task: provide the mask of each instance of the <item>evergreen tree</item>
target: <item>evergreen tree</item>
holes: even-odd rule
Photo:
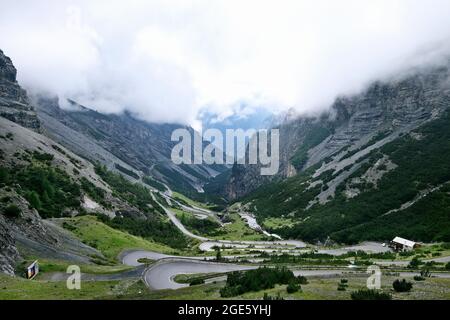
[[[40,210],[42,205],[39,195],[36,191],[32,190],[34,191],[29,192],[27,196],[27,199],[32,207],[37,210]]]

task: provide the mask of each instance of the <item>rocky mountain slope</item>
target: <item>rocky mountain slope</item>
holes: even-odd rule
[[[95,174],[92,166],[49,139],[35,132],[23,127],[4,118],[0,117],[0,138],[1,142],[0,157],[0,225],[2,241],[0,247],[0,270],[10,274],[14,274],[14,267],[24,254],[88,263],[93,257],[102,255],[96,250],[85,245],[63,230],[44,221],[39,213],[41,208],[37,204],[45,201],[54,202],[52,198],[45,200],[43,194],[38,191],[40,181],[26,180],[30,179],[41,179],[44,172],[52,172],[59,169],[55,174],[59,177],[73,177],[75,172],[79,172],[79,178],[99,188],[107,188]],[[72,198],[72,205],[78,202],[81,209],[87,200],[80,192],[77,198]],[[64,194],[60,194],[52,188],[49,183],[49,189],[58,193],[53,196],[63,199],[67,199],[68,190],[63,190]],[[74,212],[75,206],[67,206],[63,214],[70,214]],[[99,205],[97,209],[101,212],[106,210]],[[46,193],[45,197],[53,197]]]
[[[340,242],[355,242],[366,239],[385,240],[399,234],[423,241],[450,239],[449,213],[450,149],[450,118],[448,112],[450,105],[449,65],[417,70],[401,78],[373,84],[361,94],[337,99],[328,113],[316,118],[300,118],[280,126],[280,173],[273,177],[260,177],[256,167],[235,166],[227,187],[229,199],[244,198],[244,202],[257,214],[262,224],[266,218],[277,217],[291,221],[290,225],[273,231],[284,236],[313,241],[323,240],[330,236]]]
[[[443,66],[411,71],[408,75],[403,77],[374,83],[366,90],[360,94],[352,96],[338,98],[328,111],[316,117],[298,117],[294,120],[285,121],[280,127],[280,169],[277,175],[268,177],[260,176],[258,166],[239,166],[235,168],[234,173],[226,187],[226,192],[229,199],[235,199],[243,196],[270,181],[294,176],[298,173],[321,163],[325,160],[328,164],[320,170],[327,170],[334,165],[339,170],[366,154],[373,146],[369,148],[369,142],[377,143],[377,147],[395,139],[400,133],[408,132],[434,118],[438,117],[449,106],[449,64]],[[358,155],[351,160],[341,161],[355,153]]]
[[[14,274],[16,265],[24,258],[37,257],[87,263],[97,262],[108,263],[99,251],[81,242],[69,232],[45,218],[55,218],[87,214],[99,215],[108,223],[114,224],[118,228],[143,236],[150,240],[176,245],[184,244],[184,237],[165,217],[162,210],[154,200],[151,192],[152,188],[141,181],[133,183],[99,164],[95,164],[81,157],[43,133],[49,134],[45,131],[34,111],[26,92],[18,84],[15,78],[16,72],[9,59],[1,53],[0,58],[3,62],[0,77],[1,90],[0,143],[0,272]],[[117,158],[111,158],[119,167],[122,172],[127,170],[127,164],[123,163]],[[103,154],[112,155],[104,149]],[[77,131],[66,131],[68,135]]]
[[[9,58],[0,51],[0,180],[0,272],[14,274],[16,265],[22,258],[23,254],[39,256],[45,252],[45,257],[63,258],[73,261],[88,263],[92,257],[97,256],[101,258],[101,254],[96,250],[85,245],[63,230],[42,220],[37,210],[30,205],[29,201],[25,199],[21,186],[9,181],[9,171],[17,169],[31,158],[30,154],[25,154],[24,152],[40,154],[45,150],[55,157],[57,151],[50,146],[56,146],[53,142],[38,133],[41,129],[41,125],[25,91],[19,85],[16,80],[16,70]],[[71,169],[75,169],[67,157],[63,160],[59,154],[57,161]],[[78,163],[81,164],[82,159],[77,159]],[[75,161],[76,156],[72,155]]]
[[[24,257],[37,257],[87,263],[106,259],[96,250],[82,243],[67,231],[42,218],[54,218],[86,214],[102,214],[108,222],[114,223],[121,229],[120,221],[126,221],[126,228],[139,226],[144,229],[146,238],[168,244],[183,240],[182,234],[168,222],[159,207],[153,200],[149,189],[139,184],[134,184],[104,168],[92,164],[49,138],[0,116],[0,228],[1,232],[0,255],[0,271],[12,274],[17,263]]]
[[[10,120],[37,131],[40,129],[40,123],[33,108],[30,104],[30,102],[26,93],[18,84],[16,78],[17,71],[9,57],[5,56],[0,49],[0,116],[4,117]]]
[[[227,168],[220,166],[196,165],[174,165],[170,158],[172,149],[176,142],[171,141],[171,133],[182,126],[171,124],[160,124],[150,123],[139,120],[129,113],[117,115],[113,114],[102,114],[80,105],[70,100],[71,110],[61,109],[57,98],[35,97],[38,114],[47,135],[87,159],[105,164],[111,170],[115,170],[127,175],[131,178],[139,180],[144,177],[167,184],[170,188],[195,196],[203,191],[202,187],[210,179]],[[184,127],[194,133],[193,128]]]

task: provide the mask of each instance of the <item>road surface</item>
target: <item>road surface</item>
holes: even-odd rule
[[[141,258],[145,258],[158,261],[146,269],[142,274],[144,281],[149,288],[157,290],[166,289],[176,289],[188,286],[188,284],[175,283],[174,277],[179,274],[214,273],[220,273],[254,269],[260,266],[255,266],[226,263],[219,263],[205,260],[215,259],[212,257],[182,257],[141,250],[124,252],[121,256],[122,263],[128,265],[142,268],[142,264],[136,261]],[[252,249],[264,251],[296,250],[300,253],[298,249],[305,248],[306,244],[302,241],[290,240],[268,241],[241,241],[213,240],[203,237],[194,234],[185,228],[172,211],[161,204],[154,198],[155,201],[162,207],[169,218],[180,231],[187,236],[202,241],[199,248],[203,251],[211,251],[215,246],[240,249],[251,247]],[[391,251],[380,243],[372,242],[365,242],[358,245],[334,249],[324,249],[316,251],[319,253],[325,253],[333,255],[339,255],[354,251],[360,250],[371,253],[379,253]],[[317,270],[298,270],[294,271],[294,275],[315,276],[338,276],[353,271],[353,275],[367,276],[366,273],[348,269],[343,269],[329,270],[319,269]],[[403,266],[409,263],[408,261],[380,261],[379,265],[386,264],[391,264],[399,266]],[[450,257],[435,258],[431,260],[442,262],[450,261]],[[434,273],[433,276],[444,277],[450,277],[450,273]],[[418,274],[415,272],[403,272],[399,276],[412,276]],[[166,200],[170,203],[170,195],[163,194]]]
[[[181,274],[212,273],[218,273],[236,271],[248,270],[257,268],[257,266],[250,266],[230,264],[218,263],[201,261],[187,260],[186,261],[174,259],[170,260],[164,260],[148,268],[145,272],[143,277],[145,282],[148,287],[155,290],[168,289],[176,289],[188,286],[188,284],[184,284],[178,283],[173,280],[176,275]]]

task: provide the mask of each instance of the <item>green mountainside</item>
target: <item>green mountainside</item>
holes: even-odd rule
[[[352,243],[364,240],[385,240],[397,235],[423,241],[450,241],[450,113],[446,112],[443,116],[374,150],[339,172],[331,170],[323,172],[317,176],[313,175],[320,164],[296,176],[278,183],[273,183],[263,187],[245,199],[255,211],[261,221],[270,217],[289,217],[297,223],[293,226],[271,230],[285,237],[302,239],[307,241],[322,240],[329,236],[335,241]],[[350,170],[354,171],[335,187],[335,193],[321,204],[316,197],[329,188],[328,184],[337,175]]]

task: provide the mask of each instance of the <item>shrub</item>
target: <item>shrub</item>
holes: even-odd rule
[[[277,268],[260,267],[259,269],[251,270],[245,272],[237,271],[228,273],[226,285],[220,291],[221,297],[233,297],[248,292],[254,292],[266,289],[274,288],[276,284],[295,284],[297,281],[293,273],[285,267]]]
[[[9,182],[10,175],[9,174],[9,170],[7,168],[1,167],[0,168],[0,182],[5,184]]]
[[[450,262],[448,262],[445,266],[446,271],[447,270],[450,270]]]
[[[216,247],[216,261],[222,261],[223,257],[222,259],[221,251],[220,247]]]
[[[411,290],[413,286],[411,282],[409,282],[404,279],[401,280],[401,281],[398,279],[393,282],[393,287],[396,292],[408,292]]]
[[[66,222],[63,222],[62,225],[63,228],[68,230],[71,231],[75,231],[76,229],[76,227]]]
[[[351,293],[351,299],[354,300],[391,300],[392,296],[388,293],[380,292],[376,290],[372,289],[363,289]]]
[[[297,279],[297,283],[303,285],[309,284],[308,283],[308,281],[306,277],[300,275],[295,279]]]
[[[348,279],[344,279],[346,278],[343,279],[342,278],[338,284],[338,286],[337,290],[340,291],[346,291],[346,289],[348,286]]]
[[[40,210],[42,205],[40,198],[38,193],[34,191],[30,191],[26,196],[26,198],[30,204],[32,208],[35,208],[36,210]]]
[[[149,265],[155,262],[156,261],[148,258],[140,258],[136,261],[138,262],[146,265]]]
[[[346,284],[338,283],[338,285],[337,290],[340,291],[346,291],[347,286]]]
[[[54,159],[54,156],[52,154],[46,153],[42,153],[35,151],[33,153],[33,158],[40,161],[50,161]]]
[[[425,279],[426,278],[419,275],[417,275],[412,278],[416,281],[424,281]]]
[[[301,286],[294,281],[291,281],[287,286],[286,290],[289,294],[297,292],[301,289]]]
[[[407,267],[411,269],[415,269],[419,267],[420,263],[421,265],[422,263],[419,259],[418,257],[414,257],[410,262]]]
[[[431,277],[431,271],[430,273],[429,269],[422,269],[420,273],[420,276],[424,278]]]
[[[5,215],[10,216],[8,217],[16,218],[20,216],[22,212],[20,208],[16,205],[14,204],[10,204],[12,205],[7,206],[4,211]]]
[[[432,257],[436,257],[441,256],[441,253],[439,252],[433,252],[432,255]]]
[[[191,286],[203,284],[205,283],[204,279],[200,278],[194,278],[196,279],[192,279],[189,283],[189,286]]]

